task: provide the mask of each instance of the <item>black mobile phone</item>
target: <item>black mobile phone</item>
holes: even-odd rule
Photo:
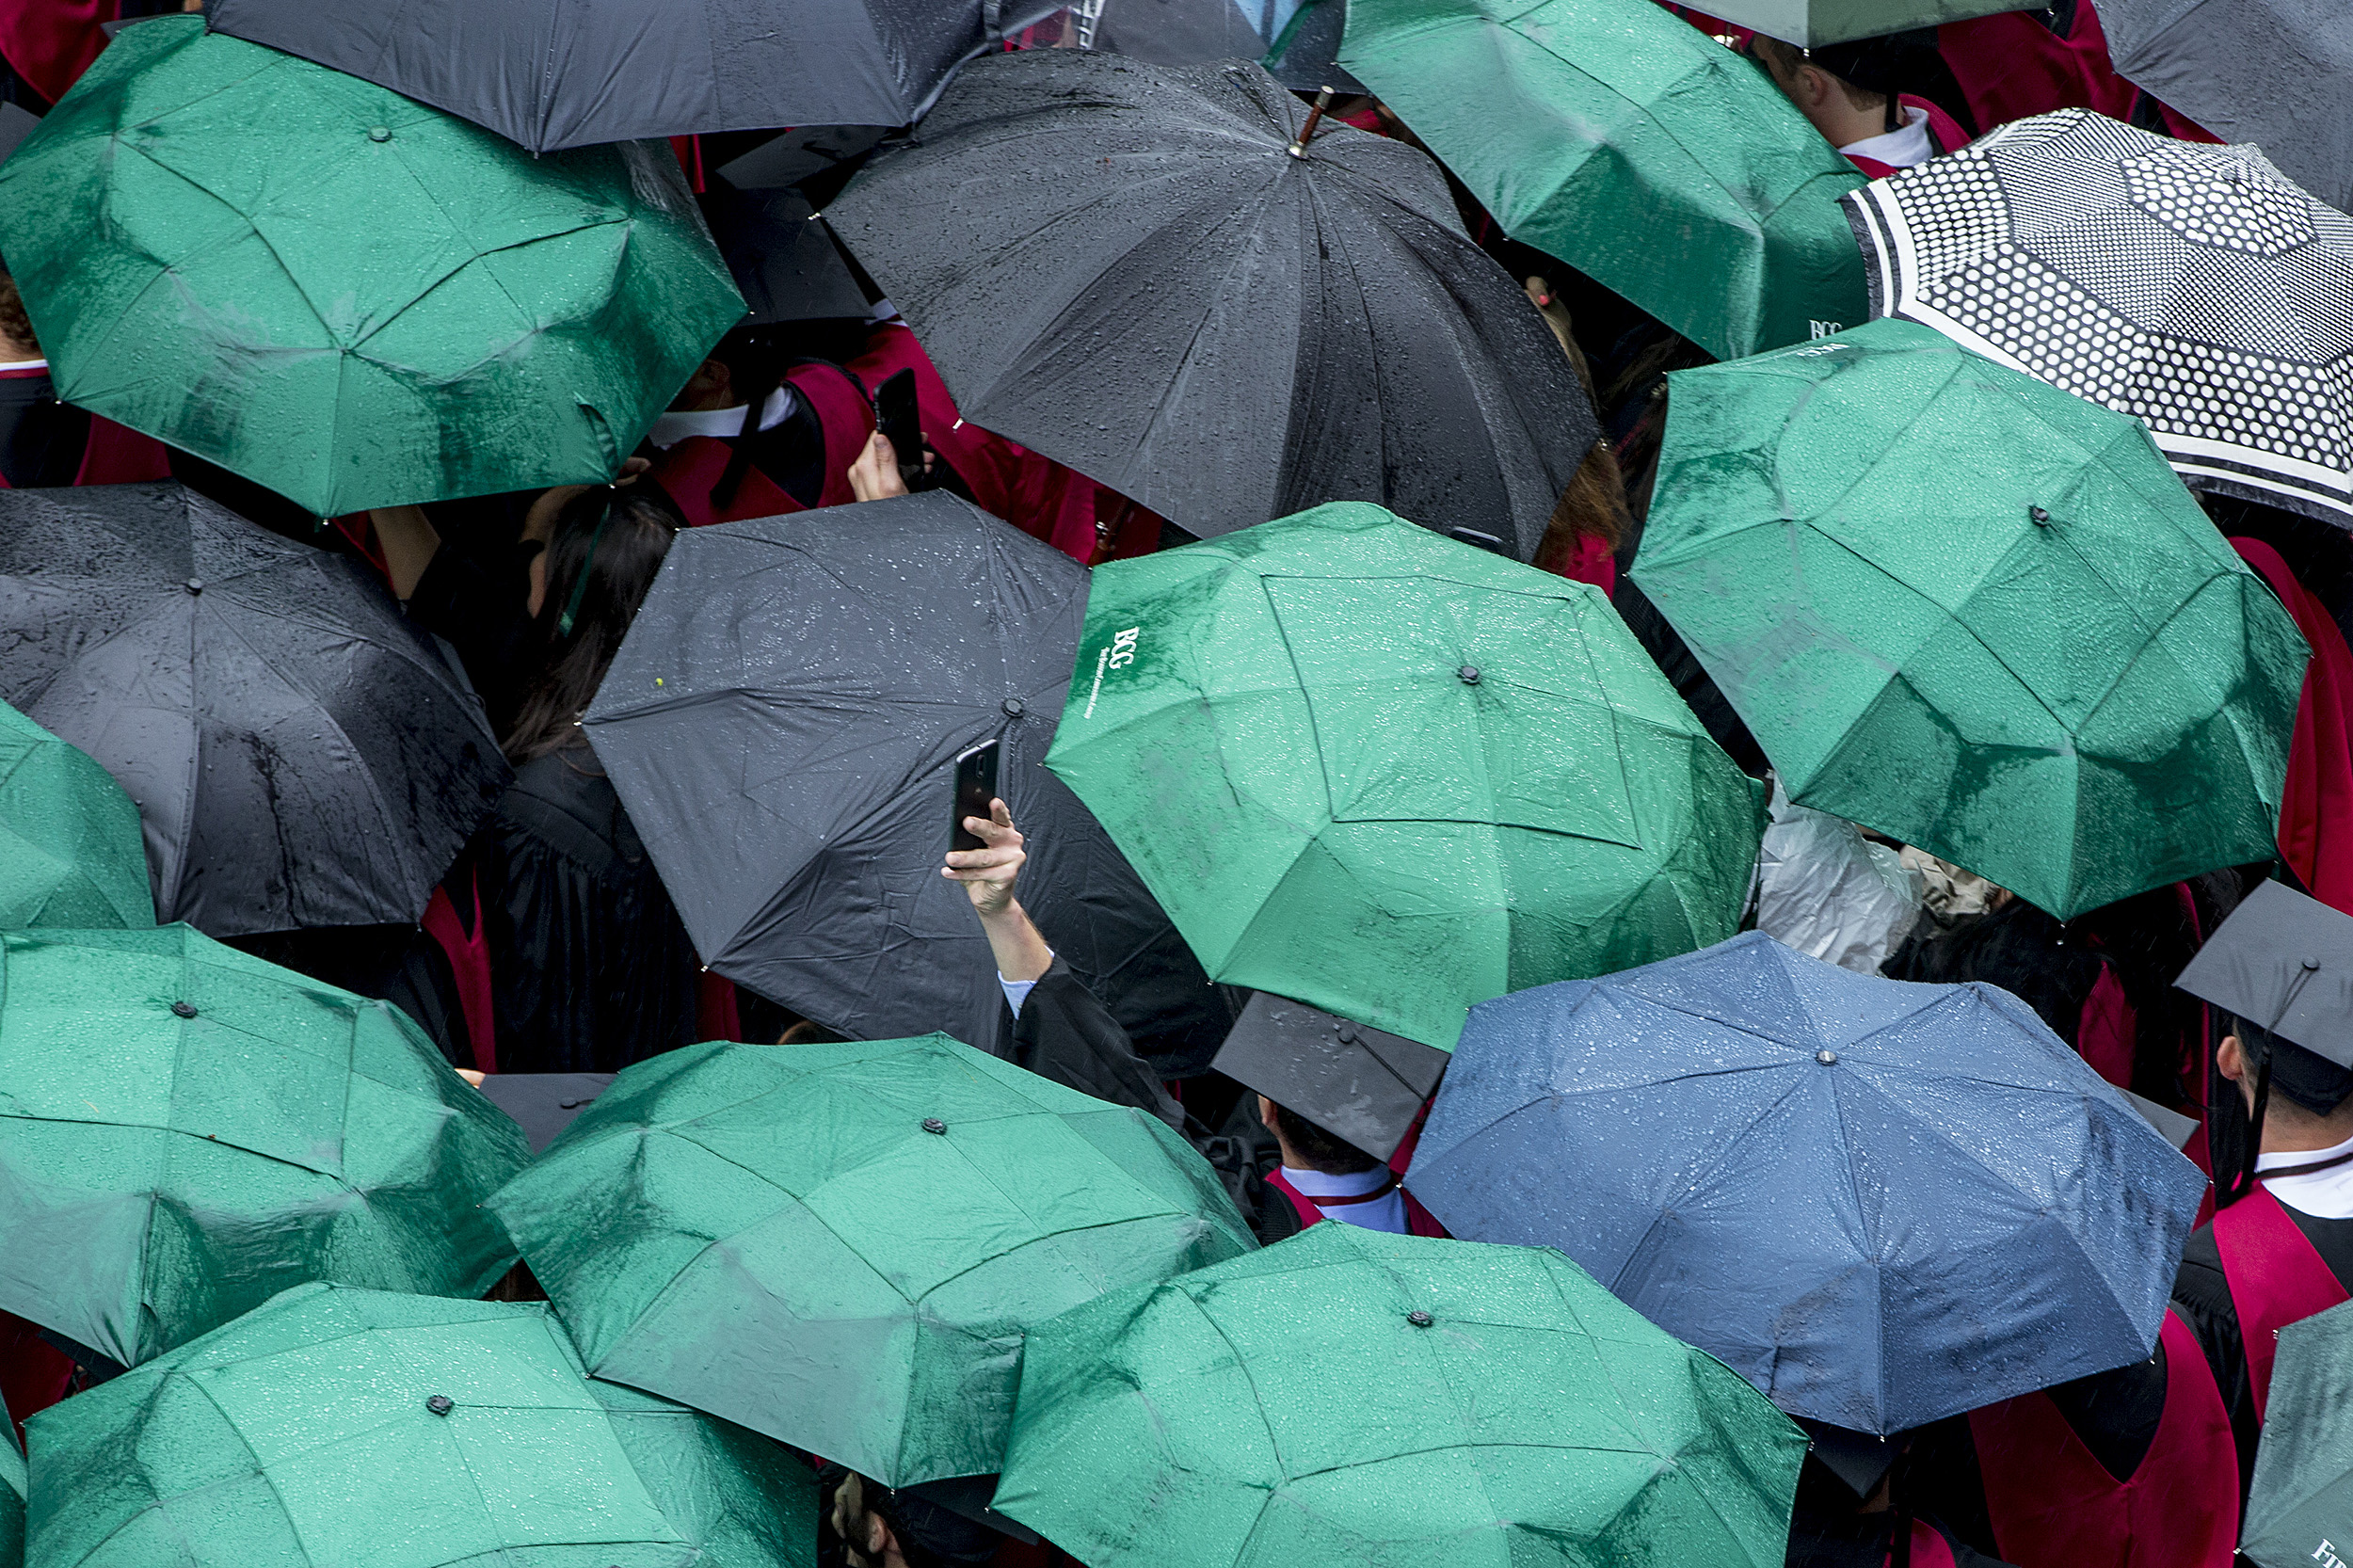
[[[874,394],[878,430],[892,444],[902,477],[910,492],[924,488],[923,448],[913,370],[902,370],[884,380]]]
[[[998,781],[1000,741],[993,738],[960,754],[954,761],[954,803],[951,849],[957,852],[985,848],[984,840],[965,828],[965,819],[973,816],[987,821],[991,815],[991,803],[999,795]]]

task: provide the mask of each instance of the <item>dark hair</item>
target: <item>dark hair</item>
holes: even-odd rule
[[[1537,550],[1534,564],[1545,569],[1563,573],[1585,539],[1597,538],[1614,552],[1633,527],[1615,452],[1606,439],[1597,440],[1561,495]]]
[[[2353,1095],[2353,1071],[2242,1017],[2224,1016],[2224,1032],[2236,1036],[2250,1064],[2269,1063],[2270,1087],[2308,1112],[2319,1116],[2330,1115]]]
[[[1277,1102],[1274,1114],[1282,1137],[1311,1162],[1312,1168],[1330,1175],[1351,1175],[1371,1170],[1383,1162]]]
[[[6,270],[0,270],[0,331],[19,343],[39,351],[40,344],[15,280]]]
[[[545,592],[526,644],[537,656],[504,748],[510,761],[520,764],[547,755],[569,742],[577,719],[589,704],[678,532],[686,522],[665,491],[648,479],[625,488],[594,487],[560,509],[545,554]]]

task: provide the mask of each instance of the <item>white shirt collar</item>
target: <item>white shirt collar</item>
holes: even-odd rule
[[[1928,110],[1917,104],[1904,105],[1906,122],[1901,128],[1851,143],[1837,149],[1841,154],[1865,158],[1900,169],[1927,162],[1936,153],[1928,130]]]
[[[648,434],[648,440],[657,449],[665,450],[693,436],[730,438],[742,433],[745,405],[738,405],[728,408],[707,410],[670,410],[659,416]],[[789,418],[795,405],[792,389],[779,386],[764,404],[759,428],[763,431],[776,427]]]
[[[0,362],[0,372],[7,372],[38,369],[47,370],[49,362],[43,358],[19,361]]]
[[[1284,1165],[1282,1175],[1301,1194],[1309,1198],[1356,1196],[1371,1192],[1391,1179],[1392,1174],[1386,1166],[1378,1165],[1363,1172],[1339,1175],[1294,1168]]]
[[[2264,1183],[2276,1199],[2292,1208],[2315,1217],[2329,1219],[2353,1218],[2353,1160],[2331,1169],[2304,1176],[2280,1177]],[[2319,1163],[2353,1151],[2353,1138],[2328,1148],[2259,1155],[2257,1172]]]

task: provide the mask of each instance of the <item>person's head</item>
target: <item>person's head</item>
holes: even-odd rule
[[[532,562],[528,610],[534,619],[530,645],[540,663],[504,746],[510,760],[521,764],[567,744],[576,721],[593,696],[684,519],[660,486],[643,479],[625,488],[593,487],[566,504],[558,514],[546,547]]]
[[[2267,1062],[2269,1073],[2264,1110],[2264,1128],[2266,1139],[2288,1135],[2297,1144],[2320,1147],[2353,1137],[2353,1071],[2244,1019],[2225,1019],[2226,1033],[2216,1051],[2216,1070],[2235,1084],[2249,1113],[2254,1113],[2262,1066]]]
[[[1370,1170],[1381,1163],[1378,1160],[1262,1094],[1257,1098],[1260,1122],[1276,1135],[1285,1166],[1333,1175],[1352,1175]]]
[[[1861,85],[1835,71],[1833,59],[1760,34],[1752,40],[1751,51],[1784,94],[1833,147],[1843,147],[1900,127],[1894,93]]]
[[[43,359],[44,354],[39,343],[15,280],[5,269],[0,269],[0,362],[21,362]]]
[[[1632,527],[1622,474],[1611,444],[1605,439],[1595,441],[1560,498],[1536,553],[1535,565],[1549,570],[1563,571],[1588,539],[1597,539],[1613,551]]]

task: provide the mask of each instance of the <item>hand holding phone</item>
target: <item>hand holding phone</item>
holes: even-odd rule
[[[965,828],[965,818],[976,817],[985,821],[991,818],[991,802],[998,797],[1000,741],[993,738],[960,754],[955,760],[951,851],[972,851],[985,847],[984,840]]]
[[[920,429],[914,373],[911,369],[897,372],[884,381],[875,392],[877,429],[892,445],[903,481],[910,493],[929,488],[929,478],[923,463],[924,443]],[[985,808],[978,814],[986,816]]]

